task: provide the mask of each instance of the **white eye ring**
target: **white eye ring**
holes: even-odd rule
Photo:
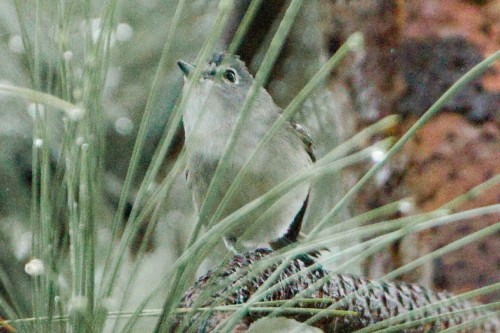
[[[238,82],[238,76],[235,70],[230,68],[226,70],[225,71],[223,75],[224,79],[233,84],[237,84]]]

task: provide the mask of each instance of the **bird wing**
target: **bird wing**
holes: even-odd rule
[[[306,130],[299,124],[294,121],[290,121],[289,124],[290,124],[292,128],[294,133],[301,139],[304,144],[307,153],[310,157],[313,162],[317,161],[315,155],[314,150],[314,146],[312,140]]]

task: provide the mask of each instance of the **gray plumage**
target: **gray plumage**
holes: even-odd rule
[[[211,58],[186,102],[183,118],[186,137],[187,167],[187,183],[192,192],[195,205],[199,211],[205,198],[216,167],[223,154],[232,132],[235,127],[245,99],[254,80],[242,61],[235,57],[228,57],[221,53],[217,53]],[[287,122],[261,151],[249,171],[244,177],[240,187],[223,212],[222,218],[230,214],[263,194],[288,178],[311,167],[314,159],[311,140],[299,124]],[[302,218],[307,200],[310,184],[304,184],[297,187],[276,202],[246,217],[232,233],[224,236],[227,246],[234,250],[233,246],[238,242],[238,249],[266,246],[286,235],[295,217],[294,228],[300,228],[300,223],[297,219]],[[259,142],[269,130],[282,111],[274,102],[266,90],[262,88],[258,93],[251,110],[249,118],[230,157],[230,162],[217,193],[211,193],[220,201],[243,166]],[[180,60],[179,65],[187,80],[194,67]]]

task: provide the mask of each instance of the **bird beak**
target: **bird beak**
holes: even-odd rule
[[[184,61],[180,60],[177,63],[181,70],[184,74],[185,78],[186,77],[196,68],[194,66]]]

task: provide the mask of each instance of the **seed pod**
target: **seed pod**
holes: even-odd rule
[[[261,301],[291,300],[295,297],[301,298],[278,315],[303,322],[311,318],[314,314],[289,311],[291,306],[302,309],[321,309],[354,311],[357,315],[333,315],[331,311],[326,311],[310,324],[327,332],[351,332],[416,309],[450,299],[453,295],[445,292],[436,292],[418,285],[399,282],[392,283],[372,281],[346,274],[333,274],[323,269],[308,257],[303,256],[290,261],[283,269],[270,288],[274,285],[279,287]],[[223,269],[203,275],[185,294],[180,306],[185,310],[227,305],[244,304],[270,278],[280,265],[276,264],[261,268],[260,261],[266,258],[271,252],[266,249],[235,256]],[[205,312],[188,311],[176,317],[174,332],[210,332],[224,326],[224,321],[230,317],[233,312],[210,310]],[[403,329],[397,332],[419,333],[437,332],[450,327],[465,323],[491,313],[474,309],[440,317],[434,321]],[[473,308],[479,304],[463,300],[458,300],[431,307],[412,316],[411,320],[422,319],[450,312]],[[500,320],[492,315],[488,321],[475,323],[457,332],[500,332]],[[244,315],[236,326],[232,328],[232,332],[244,332],[256,320],[266,316],[270,312],[255,311],[255,306]],[[322,299],[317,302],[309,302],[308,299]]]

